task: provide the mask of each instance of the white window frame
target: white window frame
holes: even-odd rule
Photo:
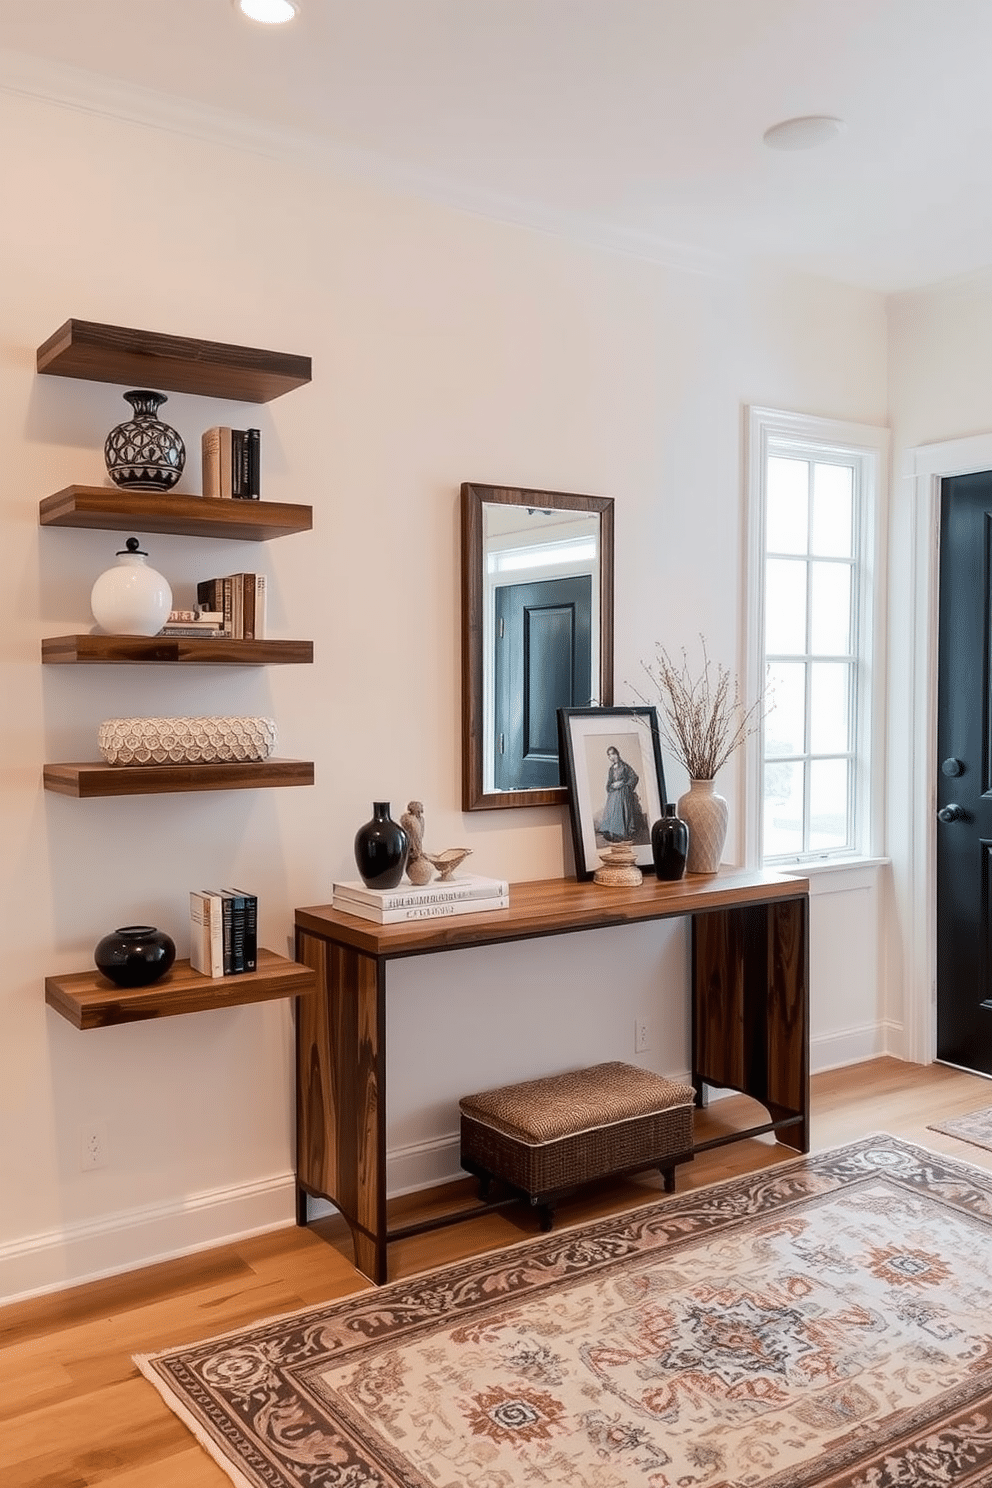
[[[765,669],[765,527],[767,463],[770,455],[849,463],[855,468],[859,515],[855,548],[855,615],[857,684],[855,700],[854,846],[770,859],[767,866],[785,870],[845,865],[879,858],[883,852],[885,644],[884,620],[889,431],[881,428],[752,406],[747,409],[747,461],[746,465],[747,563],[745,635],[747,697],[755,697],[763,690]],[[749,867],[764,864],[763,825],[764,726],[749,739],[746,751],[747,793],[745,848]]]

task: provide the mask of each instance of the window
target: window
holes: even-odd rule
[[[885,431],[757,409],[750,410],[749,506],[751,549],[749,624],[750,680],[756,692],[763,681],[768,706],[753,752],[755,859],[770,865],[872,854],[877,841],[877,804],[871,799],[875,768],[875,698],[880,686],[880,586],[875,557],[882,551],[879,525],[883,504]]]

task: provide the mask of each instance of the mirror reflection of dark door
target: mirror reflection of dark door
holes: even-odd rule
[[[940,531],[937,738],[937,1056],[940,1061],[992,1075],[992,725],[992,471],[943,480]]]
[[[591,654],[592,578],[583,576],[501,586],[495,590],[495,788],[500,791],[554,787],[561,783],[558,748],[557,715],[558,707],[588,707],[591,702]]]

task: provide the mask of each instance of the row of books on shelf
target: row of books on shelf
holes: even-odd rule
[[[260,498],[260,431],[256,428],[242,430],[220,425],[204,431],[201,439],[202,475],[203,497],[215,499],[245,499],[256,500]]]
[[[266,575],[243,572],[200,581],[197,586],[197,605],[195,609],[174,609],[159,634],[167,636],[264,640],[266,627],[267,583]]]
[[[267,589],[266,575],[240,572],[235,574],[200,581],[197,586],[197,602],[208,611],[222,613],[225,633],[236,639],[263,639],[265,634]]]
[[[510,906],[509,881],[478,875],[467,874],[450,880],[436,880],[423,886],[404,884],[388,890],[371,889],[362,881],[334,882],[332,906],[345,913],[381,924],[388,924],[504,909]]]
[[[192,969],[212,978],[254,971],[257,967],[257,896],[236,888],[218,890],[190,891],[190,964]]]

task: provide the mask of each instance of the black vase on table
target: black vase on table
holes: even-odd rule
[[[176,945],[168,934],[151,926],[124,926],[101,938],[94,951],[94,962],[100,972],[116,985],[122,987],[136,987],[150,985],[166,974],[172,967],[176,954]]]
[[[689,831],[687,824],[676,815],[676,803],[669,803],[664,806],[664,815],[653,824],[651,835],[651,843],[656,875],[658,879],[671,881],[681,879],[684,875],[688,851]]]
[[[367,887],[375,889],[393,889],[399,884],[406,866],[409,849],[409,838],[403,828],[391,818],[389,802],[374,802],[373,817],[357,831],[355,839],[355,855],[359,873]]]

